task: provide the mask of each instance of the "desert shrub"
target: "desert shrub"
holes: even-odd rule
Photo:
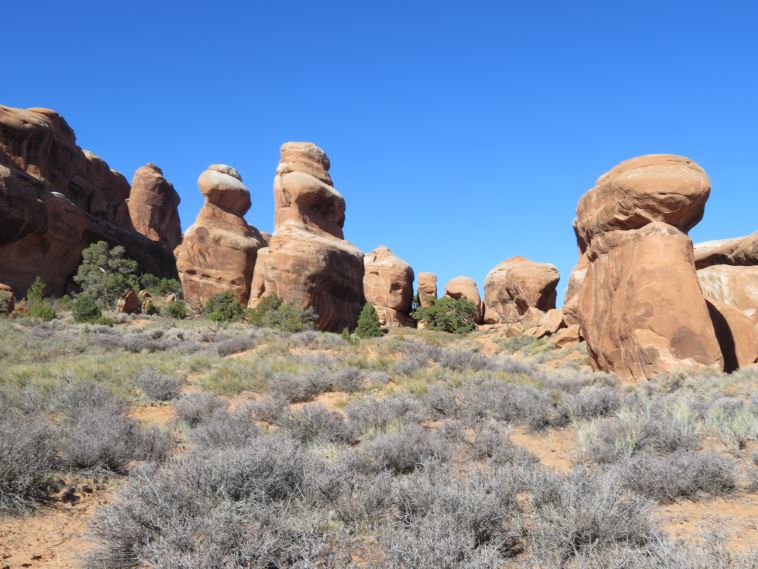
[[[256,341],[254,337],[246,335],[240,335],[216,343],[215,347],[217,354],[221,357],[225,357],[229,355],[249,350],[256,346]]]
[[[232,292],[227,291],[211,296],[206,305],[206,313],[209,320],[216,322],[228,322],[237,321],[242,318],[244,311],[243,307],[238,301]]]
[[[142,370],[133,380],[135,385],[141,389],[149,398],[159,401],[168,401],[175,398],[179,395],[182,384],[182,382],[170,376],[160,373],[153,368],[147,367]]]
[[[341,415],[325,408],[319,404],[310,404],[298,410],[285,412],[280,419],[280,423],[290,436],[304,444],[313,443],[350,443],[353,439]]]
[[[54,446],[49,443],[53,437],[53,430],[47,421],[40,416],[28,415],[17,416],[0,407],[2,414],[0,418],[0,514],[18,511],[32,506],[36,503],[45,501],[55,485],[52,474],[57,462]]]
[[[227,404],[225,399],[215,394],[204,392],[186,394],[174,403],[178,418],[182,420],[192,428],[197,425],[213,416],[217,411],[226,409]]]
[[[662,502],[668,502],[681,497],[693,497],[699,493],[719,495],[732,491],[736,486],[734,462],[713,452],[696,453],[682,452],[660,456],[645,452],[636,455],[618,464],[616,468],[619,476],[625,486],[637,493]]]
[[[172,318],[179,319],[183,319],[188,318],[189,314],[186,303],[182,299],[178,299],[166,305],[163,309],[164,314]]]
[[[590,419],[600,417],[608,416],[618,411],[622,404],[622,398],[619,389],[614,387],[598,386],[591,385],[582,389],[576,394],[564,396],[563,403],[567,409],[568,415],[573,419]]]
[[[248,323],[256,327],[267,328],[292,333],[312,330],[316,316],[312,309],[304,309],[292,303],[285,303],[277,294],[271,294],[261,299],[256,307],[246,312]]]
[[[534,509],[534,525],[531,535],[533,549],[537,557],[551,566],[563,566],[571,557],[587,551],[600,550],[618,545],[639,547],[644,546],[656,538],[656,531],[652,516],[653,502],[637,495],[624,488],[622,481],[612,473],[593,473],[584,469],[578,469],[558,481],[557,485],[547,492],[542,492],[537,499],[531,498]]]
[[[94,323],[102,318],[102,312],[96,301],[90,296],[86,294],[82,294],[75,299],[72,310],[75,321],[85,323]]]
[[[731,450],[738,451],[744,449],[748,441],[758,439],[758,403],[749,404],[738,398],[732,397],[721,397],[715,401],[708,407],[705,418],[706,428],[718,436]]]
[[[383,335],[378,315],[375,308],[372,304],[367,302],[364,305],[359,316],[356,327],[354,332],[357,337],[362,338],[366,338],[379,337]]]
[[[217,409],[207,416],[189,432],[189,439],[196,450],[209,450],[227,448],[240,448],[250,444],[260,433],[260,429],[256,426],[250,404],[241,404],[238,408],[231,412],[221,408]]]
[[[26,298],[29,310],[28,314],[31,317],[40,319],[44,321],[50,321],[56,318],[56,313],[49,301],[44,295],[45,289],[45,283],[38,276],[29,289]]]
[[[424,407],[418,400],[402,393],[398,393],[379,399],[368,397],[358,399],[350,403],[345,409],[348,416],[351,429],[359,436],[370,434],[385,433],[394,428],[407,424],[417,424],[423,422],[427,417]]]
[[[476,425],[470,443],[472,450],[472,454],[475,459],[487,459],[498,465],[511,464],[536,464],[539,460],[524,448],[512,444],[510,440],[511,428],[495,421],[490,420]]]
[[[74,281],[79,285],[82,294],[91,298],[102,308],[111,308],[127,288],[138,288],[137,276],[138,272],[138,266],[136,262],[125,257],[126,250],[121,245],[110,248],[106,242],[100,241],[90,245],[82,253],[83,260],[74,276]]]
[[[322,365],[319,370],[296,373],[275,373],[269,382],[269,389],[274,397],[281,398],[293,403],[309,401],[321,393],[332,391],[341,391],[354,392],[362,390],[366,383],[366,377],[362,371],[354,368],[331,369]]]
[[[437,299],[432,299],[430,306],[426,307],[420,307],[412,313],[413,318],[422,321],[428,329],[452,333],[463,334],[473,331],[476,327],[476,319],[477,309],[473,302],[465,298],[455,299],[448,297]]]
[[[432,431],[428,431],[416,425],[407,425],[391,432],[377,437],[361,444],[355,457],[355,467],[358,471],[366,473],[375,472],[386,469],[397,474],[405,474],[413,471],[427,461],[441,461],[449,457],[452,451],[451,446],[438,434]]]
[[[165,296],[170,294],[179,295],[182,293],[181,284],[177,279],[161,278],[149,273],[144,273],[139,278],[139,283],[141,288],[146,290],[155,296]]]

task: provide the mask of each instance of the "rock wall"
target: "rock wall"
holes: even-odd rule
[[[413,290],[414,272],[410,265],[401,259],[385,246],[382,245],[364,255],[364,271],[363,287],[366,301],[372,304],[377,311],[381,325],[388,326],[404,326],[415,327],[416,322],[410,315],[413,298]]]

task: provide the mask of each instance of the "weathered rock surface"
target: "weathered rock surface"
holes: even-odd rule
[[[562,311],[558,309],[551,309],[546,312],[542,313],[539,319],[533,322],[531,326],[525,327],[525,335],[532,336],[538,338],[543,338],[557,333],[560,329],[564,327],[564,315]]]
[[[488,273],[484,285],[484,321],[489,324],[522,322],[530,308],[545,312],[555,308],[556,300],[556,288],[559,281],[559,273],[554,265],[530,261],[522,257],[513,257],[499,264]]]
[[[758,325],[758,266],[745,266],[713,265],[697,271],[697,277],[704,295],[708,300],[734,307],[743,312]]]
[[[437,278],[436,274],[429,272],[422,272],[418,274],[417,282],[419,303],[421,307],[427,307],[431,305],[432,301],[437,299],[438,292],[437,287]]]
[[[698,284],[690,239],[677,228],[663,222],[652,222],[637,230],[613,231],[594,236],[588,252],[590,263],[585,280],[578,297],[578,311],[582,332],[587,341],[590,358],[594,368],[617,373],[622,379],[647,379],[664,372],[677,370],[694,371],[707,368],[718,370],[723,369],[723,359],[706,303]]]
[[[746,266],[758,265],[758,231],[743,237],[711,241],[695,244],[694,251],[696,268],[700,269],[714,265],[723,265]]]
[[[636,229],[655,221],[664,222],[686,232],[702,219],[705,205],[710,193],[710,181],[704,170],[694,162],[682,156],[661,154],[641,156],[622,162],[598,179],[594,188],[587,192],[579,201],[574,225],[580,251],[584,251],[591,241],[593,236],[611,231]]]
[[[252,280],[250,306],[255,307],[262,297],[275,293],[284,300],[314,310],[317,315],[316,325],[320,330],[340,331],[346,327],[353,328],[364,303],[363,281],[364,264],[362,251],[343,239],[343,228],[345,217],[345,200],[333,186],[329,173],[330,162],[323,150],[310,143],[290,142],[281,147],[281,157],[274,182],[275,228],[266,248],[261,249]]]
[[[724,360],[724,371],[731,372],[739,368],[755,363],[758,359],[758,328],[753,320],[743,312],[733,306],[716,301],[708,300],[707,303],[718,341]]]
[[[173,185],[164,178],[162,170],[153,164],[149,163],[135,171],[128,200],[128,208],[132,224],[134,229],[149,239],[158,242],[172,252],[181,241],[182,237],[178,208],[180,198]]]
[[[142,303],[137,293],[135,293],[132,289],[128,289],[121,296],[117,303],[117,312],[127,314],[140,314]]]
[[[386,246],[382,245],[364,255],[364,269],[363,288],[366,301],[372,304],[376,309],[381,325],[392,326],[408,326],[415,327],[416,322],[410,315],[413,298],[413,290],[414,272],[410,265],[401,259]]]
[[[263,246],[263,240],[258,231],[244,220],[243,216],[251,206],[250,195],[239,174],[235,169],[225,165],[213,164],[201,174],[198,180],[198,186],[206,200],[194,224],[186,231],[182,243],[175,249],[176,261],[185,299],[194,306],[205,306],[209,298],[215,294],[230,290],[242,304],[247,304],[250,294],[250,285],[258,251]]]
[[[450,280],[445,287],[445,296],[456,299],[465,298],[471,301],[475,306],[477,311],[476,322],[481,322],[482,314],[482,303],[476,282],[473,278],[466,276],[457,276]]]
[[[81,251],[90,243],[101,240],[126,247],[127,255],[138,262],[142,270],[163,277],[176,277],[176,269],[172,253],[133,230],[126,202],[130,186],[122,175],[110,169],[103,160],[77,146],[73,131],[60,114],[48,109],[22,109],[0,106],[0,277],[19,295],[24,294],[38,275],[46,282],[48,294],[61,294],[81,259]]]
[[[0,315],[8,315],[13,312],[15,304],[15,300],[13,292],[10,286],[0,282]]]

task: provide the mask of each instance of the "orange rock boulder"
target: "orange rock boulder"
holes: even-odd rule
[[[364,255],[364,272],[363,285],[366,301],[374,306],[379,316],[380,324],[390,326],[415,326],[416,321],[410,317],[413,293],[414,272],[410,265],[401,259],[385,246],[382,245]]]
[[[482,303],[476,282],[473,278],[465,276],[457,276],[450,280],[445,287],[445,296],[456,299],[465,298],[472,302],[476,308],[476,323],[481,322],[482,314]]]
[[[695,262],[698,269],[714,265],[752,266],[758,264],[758,231],[747,236],[699,243],[694,246]]]
[[[250,195],[237,170],[225,165],[215,164],[208,167],[199,177],[198,186],[206,200],[194,224],[186,231],[183,241],[174,251],[185,300],[195,306],[205,306],[209,298],[215,294],[230,290],[242,304],[247,304],[250,294],[250,285],[258,251],[264,242],[256,228],[248,225],[243,216],[251,206]]]
[[[182,237],[178,208],[180,198],[173,185],[164,178],[162,170],[153,164],[149,163],[135,171],[128,200],[128,207],[131,220],[134,229],[152,241],[157,241],[172,252],[181,241]]]
[[[437,287],[437,277],[434,273],[428,272],[422,272],[418,274],[417,281],[417,292],[420,306],[427,307],[431,305],[432,301],[437,299],[438,292]]]
[[[281,157],[274,183],[275,227],[267,247],[261,250],[252,281],[250,307],[255,307],[262,297],[275,293],[284,300],[314,310],[317,315],[316,325],[320,330],[337,331],[354,327],[364,303],[363,281],[364,273],[363,253],[353,245],[343,239],[343,228],[345,217],[345,200],[333,186],[329,173],[330,162],[323,150],[311,143],[291,142],[281,146]]]
[[[536,309],[543,312],[556,308],[556,288],[559,281],[559,273],[554,265],[530,261],[522,257],[514,257],[499,264],[488,273],[484,285],[484,321],[489,324],[504,323],[509,324],[523,321],[530,309]]]

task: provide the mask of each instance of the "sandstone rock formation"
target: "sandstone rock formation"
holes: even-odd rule
[[[431,305],[432,301],[437,299],[438,290],[437,289],[437,277],[434,273],[428,272],[422,272],[418,274],[417,281],[419,303],[421,307],[427,307]]]
[[[59,114],[49,109],[22,109],[0,106],[0,276],[19,295],[24,293],[38,275],[46,282],[48,294],[61,294],[81,259],[81,251],[90,243],[101,240],[126,247],[127,255],[138,262],[142,270],[163,277],[176,277],[173,254],[136,232],[132,227],[126,202],[130,186],[122,175],[110,169],[103,160],[77,146],[73,130]]]
[[[149,163],[135,171],[128,200],[128,208],[132,224],[134,229],[149,239],[158,242],[172,252],[181,241],[182,237],[178,208],[180,198],[173,185],[164,178],[162,170],[153,164]]]
[[[291,142],[281,146],[281,156],[274,182],[275,228],[267,247],[260,251],[253,278],[250,306],[254,308],[263,296],[275,293],[285,301],[298,304],[304,308],[313,308],[318,317],[316,324],[321,330],[336,331],[354,327],[364,302],[363,284],[364,266],[362,251],[343,239],[343,228],[345,217],[345,200],[333,186],[328,171],[331,164],[324,151],[311,143]]]
[[[410,315],[413,298],[413,290],[414,272],[410,265],[401,259],[385,246],[381,245],[364,255],[364,269],[363,288],[366,301],[372,304],[375,308],[379,317],[380,324],[388,326],[406,326],[415,327],[416,322]]]
[[[551,336],[555,334],[564,327],[564,315],[561,310],[553,308],[545,312],[539,312],[540,316],[538,319],[532,321],[524,330],[525,335],[540,338]]]
[[[489,272],[484,282],[484,322],[489,324],[504,323],[509,324],[523,321],[531,308],[544,312],[555,308],[556,300],[556,288],[559,281],[559,273],[554,265],[530,261],[522,257],[512,257],[498,265]]]
[[[121,296],[117,303],[117,312],[127,314],[139,314],[141,311],[141,301],[137,293],[135,293],[132,289],[128,289]]]
[[[15,300],[13,292],[10,286],[0,282],[0,315],[8,315],[14,311]]]
[[[625,161],[598,179],[596,186],[580,199],[574,225],[580,251],[587,255],[588,266],[584,282],[577,297],[578,317],[594,368],[617,373],[623,379],[647,379],[663,372],[677,370],[722,369],[724,361],[707,305],[700,289],[695,271],[692,243],[685,233],[701,219],[710,190],[708,177],[700,167],[685,158],[668,155],[651,155]]]
[[[258,231],[247,223],[243,217],[251,205],[250,195],[237,169],[221,164],[212,164],[199,177],[198,186],[206,201],[201,209],[195,222],[186,232],[182,243],[175,249],[176,261],[185,300],[196,307],[204,307],[212,295],[230,290],[242,304],[247,304],[250,294],[250,285],[258,251],[263,246],[263,240]]]
[[[707,300],[707,303],[718,341],[724,360],[724,371],[731,372],[741,367],[758,362],[758,328],[753,320],[743,312],[733,306],[716,301]]]
[[[697,275],[701,288],[706,299],[731,306],[743,312],[758,324],[758,266],[745,266],[713,265],[697,271]]]
[[[737,238],[718,240],[700,243],[694,246],[696,268],[700,269],[717,264],[726,265],[745,266],[758,265],[758,230],[748,236]]]
[[[457,276],[450,280],[445,287],[445,296],[456,299],[465,298],[471,301],[476,306],[476,323],[481,322],[482,314],[482,302],[478,290],[477,284],[473,278],[465,276]]]

